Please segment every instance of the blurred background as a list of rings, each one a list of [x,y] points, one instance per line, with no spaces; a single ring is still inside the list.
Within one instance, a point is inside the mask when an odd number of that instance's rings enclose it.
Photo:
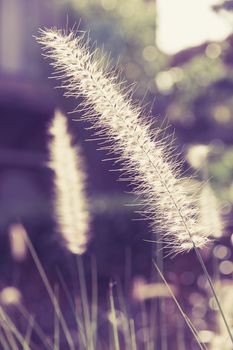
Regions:
[[[232,255],[233,233],[233,16],[233,1],[201,0],[59,0],[0,0],[0,227],[0,287],[2,291],[9,286],[19,289],[25,305],[39,315],[38,306],[43,299],[47,309],[44,288],[27,252],[19,237],[23,224],[52,282],[57,282],[57,269],[69,275],[68,284],[72,278],[71,265],[73,256],[59,244],[59,237],[54,230],[55,222],[53,211],[53,175],[48,166],[48,138],[47,129],[56,107],[67,113],[76,108],[75,101],[63,99],[61,89],[53,89],[57,82],[47,77],[51,75],[50,63],[42,58],[40,48],[35,39],[39,28],[55,26],[59,28],[71,27],[76,24],[81,29],[90,30],[91,42],[95,42],[111,56],[113,64],[119,64],[123,71],[122,75],[129,84],[136,81],[135,101],[143,99],[158,126],[168,126],[166,133],[175,132],[177,147],[185,161],[184,169],[189,174],[196,174],[198,180],[209,180],[210,193],[203,200],[219,203],[221,219],[211,246],[203,251],[204,259],[214,279],[223,286],[231,285],[233,269]],[[101,163],[104,154],[96,151],[96,143],[84,142],[90,135],[81,123],[72,120],[73,115],[69,118],[70,130],[74,138],[83,148],[88,176],[87,186],[92,218],[91,239],[88,250],[83,256],[87,278],[90,274],[90,256],[96,256],[100,295],[105,295],[110,278],[120,280],[125,289],[139,280],[146,284],[151,280],[151,258],[154,254],[155,245],[144,241],[151,238],[146,222],[131,221],[137,216],[132,208],[124,205],[132,201],[127,185],[117,182],[118,175],[108,171],[112,164]],[[213,335],[212,331],[217,329],[213,301],[203,296],[208,296],[204,277],[194,255],[190,253],[173,259],[167,258],[164,262],[164,273],[169,282],[176,285],[180,299],[192,317],[208,345]],[[168,302],[166,306],[167,315],[172,315],[174,305]],[[167,330],[169,339],[173,334],[172,328]],[[20,254],[15,246],[21,248]]]

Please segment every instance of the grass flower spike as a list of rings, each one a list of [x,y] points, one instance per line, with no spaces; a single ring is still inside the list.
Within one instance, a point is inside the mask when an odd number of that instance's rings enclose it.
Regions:
[[[91,53],[85,40],[85,34],[77,38],[73,32],[67,33],[54,29],[41,30],[38,42],[43,45],[45,55],[51,59],[57,78],[62,80],[62,85],[66,90],[66,95],[75,97],[82,96],[84,100],[83,108],[86,112],[84,118],[90,121],[96,131],[95,136],[100,137],[102,146],[111,152],[119,154],[119,158],[123,163],[123,171],[134,184],[136,194],[140,196],[144,205],[143,214],[151,220],[152,228],[156,234],[160,228],[165,243],[174,253],[188,251],[194,247],[203,247],[208,240],[199,219],[198,198],[190,197],[188,189],[183,185],[178,164],[172,160],[172,155],[169,151],[170,145],[161,140],[160,130],[151,131],[151,124],[144,118],[142,109],[132,103],[132,97],[121,85],[117,76],[109,72],[103,67],[101,59],[97,59],[95,53]]]
[[[71,138],[67,130],[67,121],[65,116],[58,111],[57,110],[49,130],[49,134],[53,137],[49,145],[50,159],[50,167],[54,170],[55,180],[55,212],[58,225],[67,249],[76,254],[81,254],[85,251],[88,240],[88,233],[90,220],[85,192],[85,180],[86,176],[83,170],[83,163],[79,148],[72,146]]]

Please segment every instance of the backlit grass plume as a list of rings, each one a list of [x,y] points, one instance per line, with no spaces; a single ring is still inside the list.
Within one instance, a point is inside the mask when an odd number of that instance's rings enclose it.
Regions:
[[[81,96],[85,99],[82,106],[85,113],[82,118],[91,122],[96,136],[100,138],[102,146],[110,152],[119,154],[119,158],[123,163],[122,169],[135,186],[135,193],[141,197],[145,208],[143,214],[151,220],[153,232],[157,232],[161,229],[165,242],[175,253],[189,250],[194,247],[203,247],[208,240],[199,221],[198,198],[190,197],[187,189],[181,182],[179,165],[172,159],[172,155],[169,151],[170,145],[165,143],[161,138],[159,130],[151,131],[151,123],[144,118],[142,109],[132,103],[132,97],[126,88],[122,88],[122,84],[113,72],[108,72],[105,64],[103,68],[102,59],[98,59],[96,54],[90,51],[84,33],[77,37],[74,32],[67,33],[54,29],[46,29],[40,31],[38,42],[43,45],[45,55],[51,59],[57,78],[62,80],[62,85],[66,90],[66,95],[76,97]]]
[[[83,167],[83,163],[79,148],[72,146],[72,141],[67,129],[67,121],[65,116],[60,111],[56,111],[52,122],[49,128],[49,134],[53,137],[49,144],[50,160],[50,166],[54,171],[55,197],[55,212],[58,225],[67,249],[76,254],[81,254],[85,251],[88,240],[88,234],[90,218],[89,216],[85,190],[85,180],[86,176]]]

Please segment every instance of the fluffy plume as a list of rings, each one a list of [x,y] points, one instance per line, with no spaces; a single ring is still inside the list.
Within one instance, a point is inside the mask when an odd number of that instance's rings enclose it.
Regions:
[[[52,135],[52,139],[49,145],[50,159],[50,167],[54,170],[55,180],[55,212],[58,225],[67,249],[76,254],[81,254],[85,251],[88,240],[88,233],[90,220],[85,192],[85,180],[86,176],[83,170],[83,163],[79,148],[72,146],[71,138],[67,130],[67,121],[64,115],[60,112],[56,110],[55,115],[49,130],[49,134]]]
[[[135,186],[135,193],[142,198],[144,206],[144,215],[151,220],[153,232],[158,232],[159,227],[162,231],[164,240],[174,253],[191,250],[194,246],[203,247],[208,240],[198,219],[199,213],[197,199],[188,195],[187,190],[180,179],[179,168],[176,162],[172,161],[169,150],[170,146],[161,140],[159,130],[151,132],[151,125],[142,115],[142,109],[132,103],[132,98],[113,73],[108,73],[102,64],[101,59],[97,59],[95,53],[90,53],[84,34],[77,38],[73,32],[67,33],[54,29],[46,29],[40,31],[40,36],[37,40],[44,48],[45,55],[51,59],[58,79],[62,79],[67,96],[72,96],[76,98],[81,95],[85,100],[83,108],[86,112],[84,118],[92,123],[93,128],[97,130],[95,134],[100,137],[102,145],[111,152],[117,153],[123,163],[123,170]]]

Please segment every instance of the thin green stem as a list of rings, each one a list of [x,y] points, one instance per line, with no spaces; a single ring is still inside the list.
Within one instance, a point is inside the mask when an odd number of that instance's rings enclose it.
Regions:
[[[159,323],[160,323],[161,335],[161,350],[168,350],[167,337],[166,317],[165,301],[163,296],[161,299],[159,298],[158,302],[160,318]],[[157,249],[156,260],[161,272],[163,273],[164,271],[163,252],[162,247],[162,242],[160,242],[160,238],[161,238],[159,235],[159,242],[157,242]]]

